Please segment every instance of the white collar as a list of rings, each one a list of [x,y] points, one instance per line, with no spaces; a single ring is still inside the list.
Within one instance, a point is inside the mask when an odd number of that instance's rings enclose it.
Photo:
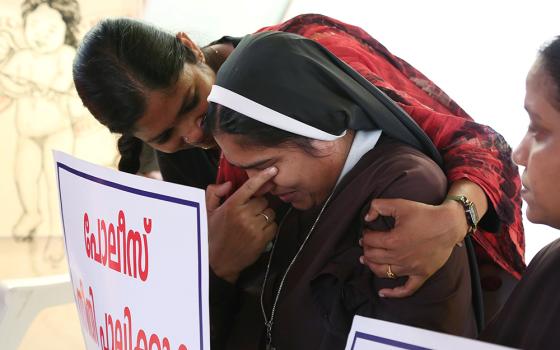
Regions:
[[[344,177],[358,162],[366,153],[375,147],[382,133],[382,130],[375,130],[367,131],[359,130],[355,133],[351,148],[349,152],[342,170],[336,183],[335,188],[338,184]]]

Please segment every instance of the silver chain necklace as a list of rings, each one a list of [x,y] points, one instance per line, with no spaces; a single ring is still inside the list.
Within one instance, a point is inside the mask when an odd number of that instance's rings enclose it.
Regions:
[[[274,299],[270,316],[270,319],[268,319],[265,311],[263,299],[265,289],[276,244],[278,240],[278,235],[274,242],[269,257],[263,282],[260,295],[260,303],[266,328],[267,338],[266,350],[276,350],[272,345],[272,330],[276,308],[278,300],[286,278],[291,268],[302,251],[315,228],[321,216],[334,193],[334,188],[333,190],[323,205],[313,224],[287,268],[284,273]],[[285,220],[291,212],[292,207],[290,207],[280,222],[277,235],[279,234]]]

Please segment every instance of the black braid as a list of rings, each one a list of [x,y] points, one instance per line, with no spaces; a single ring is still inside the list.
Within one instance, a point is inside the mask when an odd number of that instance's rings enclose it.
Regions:
[[[127,173],[136,174],[140,168],[140,156],[143,146],[143,142],[139,139],[133,136],[127,134],[123,134],[119,139],[117,144],[119,152],[121,156],[118,165],[118,169]]]

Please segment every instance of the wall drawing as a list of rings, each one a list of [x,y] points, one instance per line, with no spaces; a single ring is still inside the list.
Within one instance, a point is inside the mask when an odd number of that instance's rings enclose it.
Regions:
[[[66,0],[7,0],[0,5],[0,98],[0,192],[3,199],[0,203],[0,211],[7,215],[0,220],[0,237],[12,237],[17,240],[28,241],[40,236],[53,237],[60,236],[61,229],[56,179],[52,156],[53,148],[105,166],[114,166],[117,160],[116,139],[87,112],[76,93],[72,82],[72,63],[79,40],[88,28],[100,18],[111,15],[137,16],[141,13],[143,2],[126,0],[119,1],[95,0],[88,1]],[[64,256],[62,247],[54,248],[47,245],[44,251],[49,258],[59,260]]]

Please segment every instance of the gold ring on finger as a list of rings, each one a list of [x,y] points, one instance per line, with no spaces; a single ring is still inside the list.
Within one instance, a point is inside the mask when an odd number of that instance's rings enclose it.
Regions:
[[[270,219],[268,215],[267,215],[262,212],[257,215],[262,215],[265,219],[268,224],[270,220]]]
[[[387,277],[391,279],[396,279],[397,277],[397,275],[393,273],[392,268],[391,270],[391,265],[389,264],[387,264],[387,268],[386,273]]]

